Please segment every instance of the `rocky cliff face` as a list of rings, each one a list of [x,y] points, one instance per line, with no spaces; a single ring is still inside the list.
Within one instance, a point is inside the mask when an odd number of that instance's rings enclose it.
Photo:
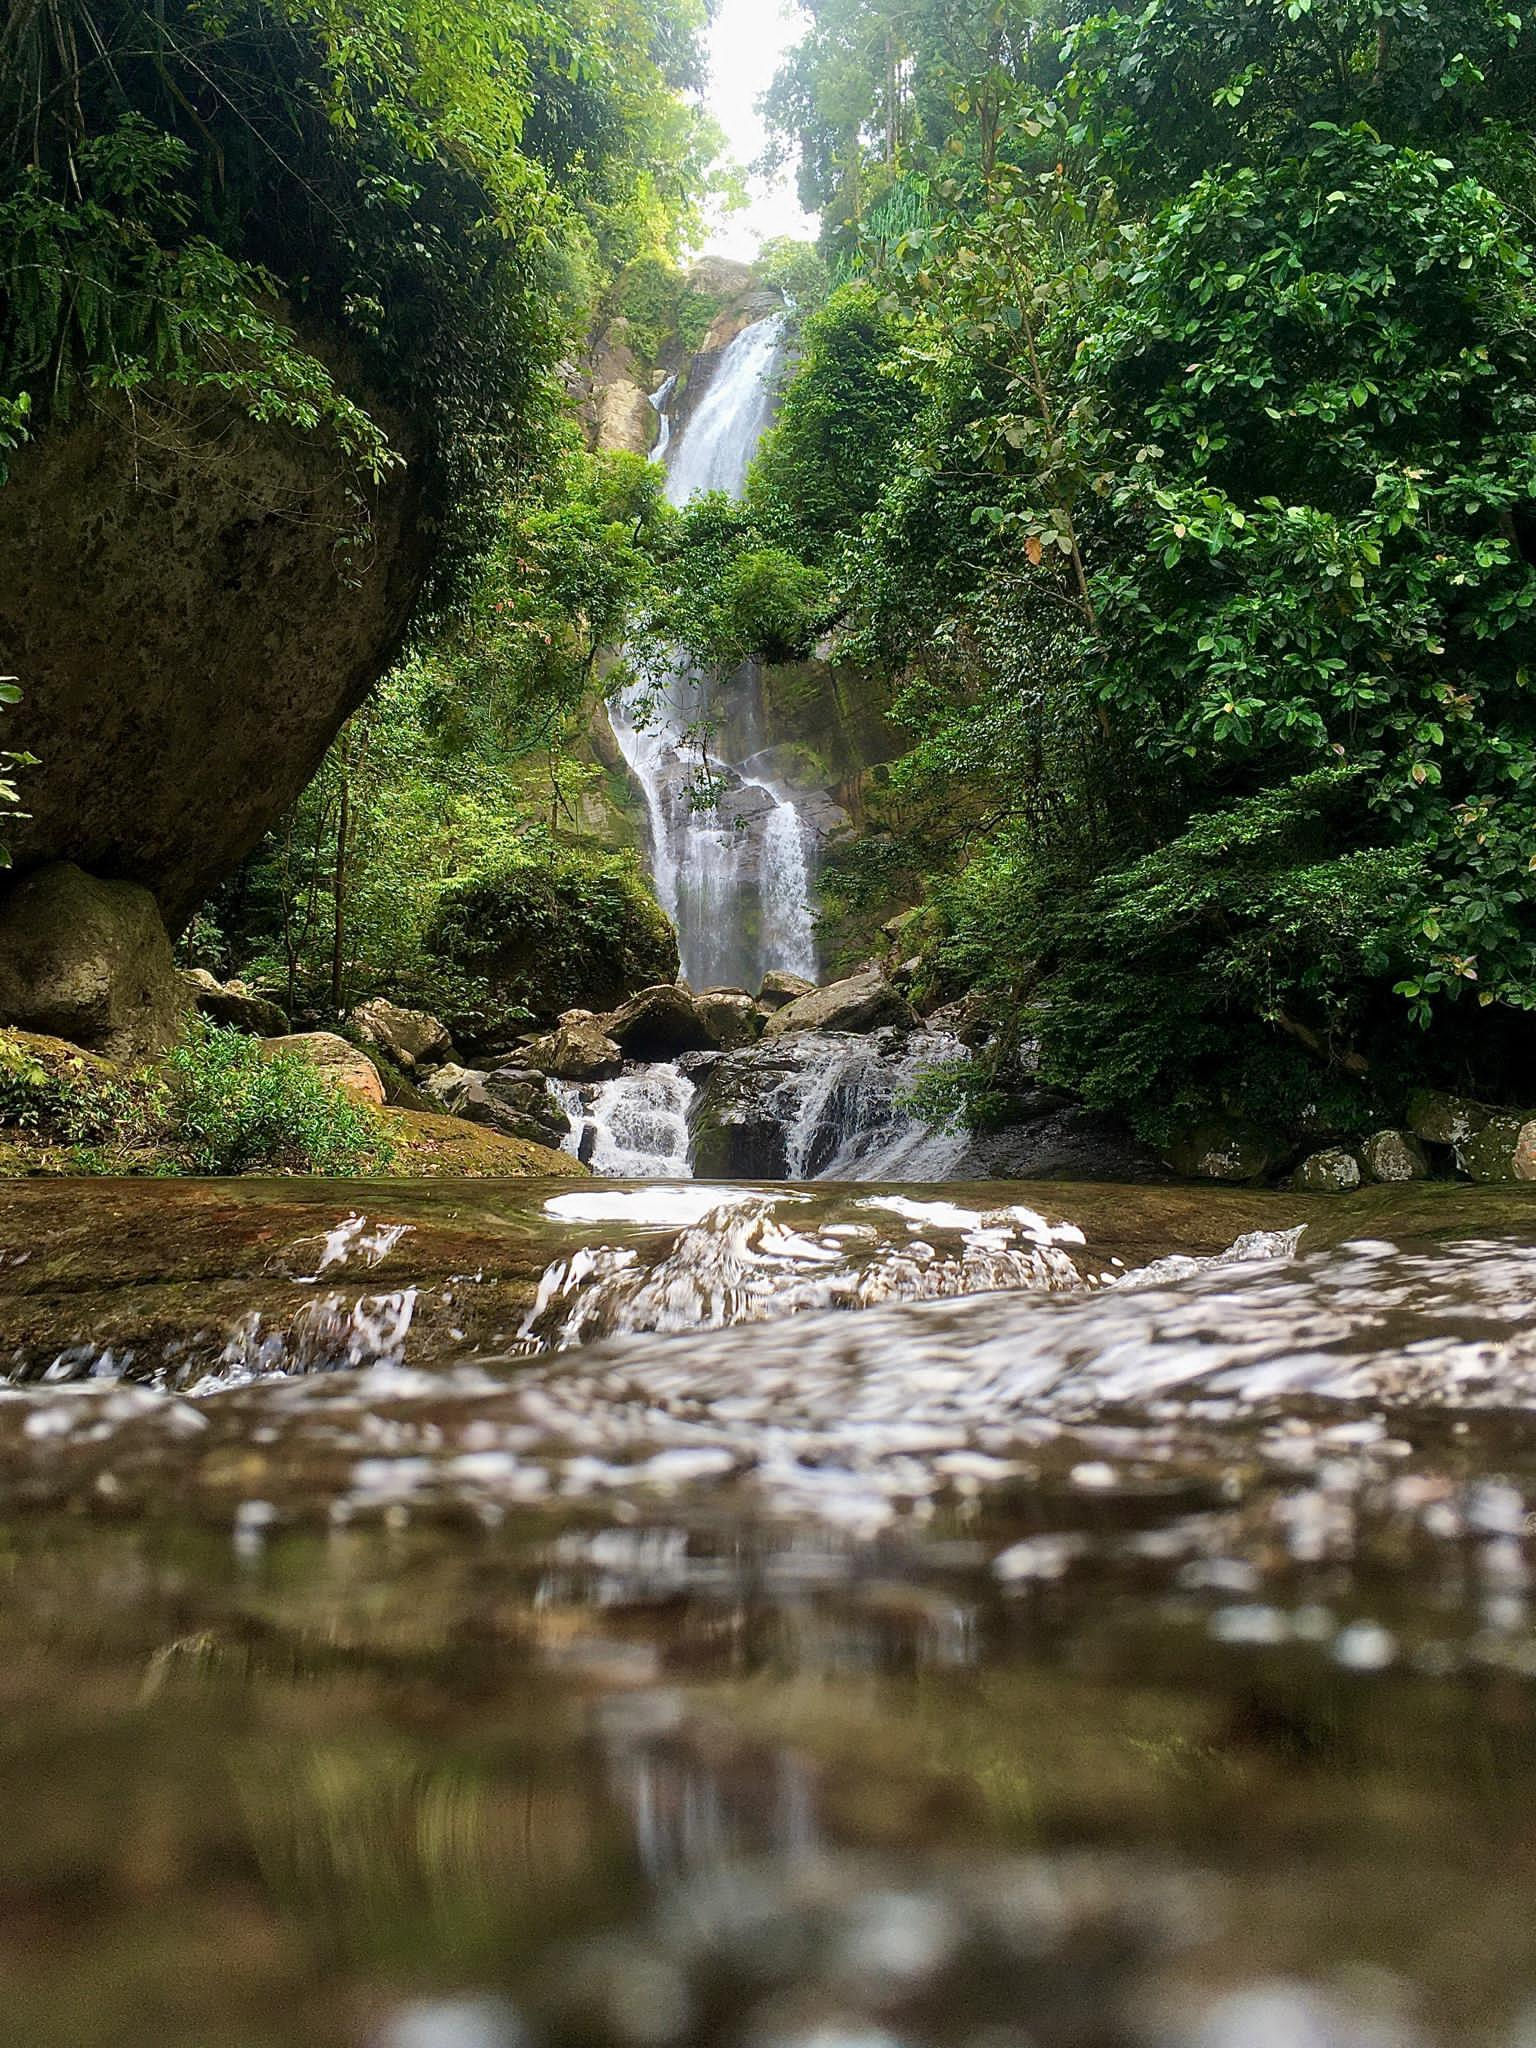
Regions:
[[[257,841],[308,781],[335,732],[395,655],[429,561],[412,468],[396,473],[362,510],[363,545],[343,541],[360,524],[341,454],[322,437],[261,428],[206,408],[133,413],[123,401],[81,401],[74,420],[19,451],[0,497],[0,672],[19,678],[24,701],[2,721],[0,744],[33,752],[41,764],[25,773],[25,820],[8,834],[20,870],[67,858],[98,876],[133,879],[151,889],[172,931]],[[399,424],[370,407],[408,453]]]

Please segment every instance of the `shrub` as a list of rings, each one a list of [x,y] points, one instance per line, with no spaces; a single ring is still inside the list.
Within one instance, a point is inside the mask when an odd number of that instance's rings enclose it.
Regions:
[[[342,1175],[385,1170],[393,1159],[393,1145],[387,1129],[371,1109],[344,1096],[297,1053],[265,1053],[260,1040],[196,1019],[168,1059],[169,1093],[166,1109],[167,1171],[194,1174],[237,1174],[264,1171]]]

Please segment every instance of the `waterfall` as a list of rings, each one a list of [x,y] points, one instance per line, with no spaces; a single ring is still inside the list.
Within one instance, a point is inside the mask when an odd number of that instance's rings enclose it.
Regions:
[[[710,754],[694,735],[709,710],[707,684],[680,659],[659,686],[635,685],[610,706],[613,730],[646,803],[653,881],[658,899],[677,929],[683,974],[693,986],[759,986],[764,973],[777,968],[815,978],[818,968],[811,901],[814,846],[790,793],[772,780]],[[667,499],[680,507],[701,490],[740,496],[754,452],[771,418],[784,341],[784,317],[776,314],[743,329],[720,354],[697,405],[675,429],[667,405],[676,379],[668,379],[654,398],[663,425],[653,457],[665,465]],[[700,805],[699,787],[707,779],[717,796],[713,804]]]

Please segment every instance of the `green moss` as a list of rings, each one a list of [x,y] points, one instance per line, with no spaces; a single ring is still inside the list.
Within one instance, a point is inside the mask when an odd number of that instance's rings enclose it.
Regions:
[[[639,987],[675,980],[678,964],[675,934],[648,887],[634,855],[596,853],[559,844],[543,832],[526,834],[517,854],[447,890],[427,942],[435,953],[461,972],[482,982],[503,1007],[546,1022],[570,1007],[609,1008]]]

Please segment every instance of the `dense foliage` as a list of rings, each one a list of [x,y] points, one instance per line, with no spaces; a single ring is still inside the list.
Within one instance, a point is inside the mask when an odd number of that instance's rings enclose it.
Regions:
[[[846,281],[808,328],[805,361],[753,487],[758,516],[809,563],[832,566],[842,649],[896,678],[915,746],[896,772],[901,828],[864,858],[895,896],[925,896],[934,986],[985,983],[1055,1074],[1160,1138],[1211,1109],[1258,1110],[1291,1129],[1347,1129],[1394,1106],[1413,1071],[1519,1091],[1536,1001],[1536,726],[1530,705],[1536,584],[1536,443],[1530,98],[1536,16],[1475,0],[1164,0],[1128,9],[824,0],[774,92],[776,114]]]
[[[165,1061],[130,1073],[51,1039],[0,1032],[0,1130],[36,1147],[61,1148],[73,1171],[100,1173],[146,1172],[161,1176],[266,1173],[358,1174],[387,1171],[395,1153],[391,1134],[375,1112],[343,1094],[294,1051],[267,1052],[259,1040],[193,1018]]]
[[[706,185],[711,136],[679,94],[697,79],[697,0],[541,0],[320,7],[307,0],[171,0],[50,0],[12,7],[0,37],[0,428],[12,439],[74,405],[81,386],[197,421],[213,443],[229,410],[266,424],[329,433],[356,475],[361,526],[369,487],[407,452],[422,465],[427,500],[452,556],[479,539],[505,480],[541,461],[555,406],[550,372],[607,273],[648,249],[670,249]]]

